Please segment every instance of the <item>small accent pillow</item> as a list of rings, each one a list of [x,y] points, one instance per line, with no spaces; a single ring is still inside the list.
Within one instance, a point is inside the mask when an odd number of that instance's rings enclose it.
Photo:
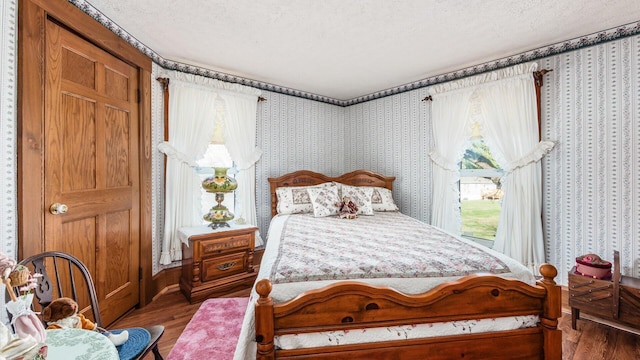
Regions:
[[[312,203],[314,217],[325,217],[339,214],[339,207],[340,199],[338,195],[338,186],[331,186],[329,187],[313,188],[307,189]]]
[[[374,211],[378,211],[382,212],[389,211],[399,211],[399,209],[394,202],[391,190],[385,188],[379,187],[373,187],[372,202],[372,206]]]
[[[313,213],[313,207],[307,190],[311,188],[331,186],[336,186],[331,182],[311,186],[278,187],[276,190],[277,202],[277,210],[278,214]]]
[[[341,197],[343,198],[346,196],[350,197],[353,202],[358,206],[358,210],[357,214],[370,215],[374,215],[374,210],[372,206],[372,196],[375,188],[366,186],[358,187],[341,184]]]

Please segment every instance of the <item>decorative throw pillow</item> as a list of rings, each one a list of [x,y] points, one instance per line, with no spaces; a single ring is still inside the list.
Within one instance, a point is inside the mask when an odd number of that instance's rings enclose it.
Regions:
[[[330,187],[312,188],[308,189],[312,204],[314,217],[324,217],[339,214],[339,207],[340,199],[338,195],[338,190],[337,186],[332,186]]]
[[[278,214],[313,213],[313,207],[307,190],[311,188],[332,186],[336,186],[332,182],[329,182],[318,185],[310,186],[277,187],[276,191],[277,201],[277,210]]]
[[[357,214],[370,215],[374,215],[374,211],[372,205],[372,196],[375,188],[367,186],[358,187],[341,184],[341,198],[344,198],[346,196],[350,197],[353,202],[358,206],[358,210]]]
[[[373,187],[372,202],[372,206],[374,211],[378,211],[382,212],[389,211],[398,211],[399,209],[394,202],[391,190],[385,188],[379,187]]]

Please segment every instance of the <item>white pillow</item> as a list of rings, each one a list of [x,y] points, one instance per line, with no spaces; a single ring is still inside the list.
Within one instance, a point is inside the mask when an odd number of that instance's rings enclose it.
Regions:
[[[382,212],[389,211],[398,211],[399,209],[394,202],[391,190],[381,187],[373,187],[372,202],[372,206],[374,211],[378,211]]]
[[[340,199],[338,195],[338,186],[331,186],[327,187],[312,188],[308,189],[312,204],[314,217],[324,217],[339,214],[339,207]]]
[[[335,186],[333,182],[329,182],[312,186],[276,187],[277,205],[277,210],[278,214],[313,213],[313,207],[307,190],[311,188]]]
[[[357,214],[370,215],[374,215],[374,211],[372,205],[372,196],[375,188],[366,186],[358,187],[341,184],[341,199],[347,196],[358,206],[358,210]]]

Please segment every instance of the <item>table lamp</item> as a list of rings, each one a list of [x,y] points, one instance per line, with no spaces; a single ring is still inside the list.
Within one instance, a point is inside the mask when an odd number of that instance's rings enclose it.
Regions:
[[[230,227],[228,223],[235,217],[222,203],[224,200],[224,194],[232,192],[238,187],[237,181],[234,178],[227,175],[227,170],[230,168],[222,167],[214,167],[214,175],[205,179],[202,183],[202,187],[209,193],[214,193],[217,204],[212,207],[202,218],[212,224],[208,225],[213,229],[224,227]]]

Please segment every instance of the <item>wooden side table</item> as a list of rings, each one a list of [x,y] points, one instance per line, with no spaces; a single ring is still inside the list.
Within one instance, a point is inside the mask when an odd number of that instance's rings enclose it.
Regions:
[[[572,329],[576,330],[576,325],[577,321],[580,317],[580,311],[583,310],[592,315],[608,319],[612,319],[618,316],[618,301],[617,294],[614,293],[614,281],[607,279],[602,280],[586,277],[576,273],[575,265],[569,272],[568,276],[569,298],[569,304],[571,308],[572,318]]]
[[[582,311],[602,319],[631,326],[635,328],[640,328],[640,279],[621,275],[619,254],[616,250],[614,254],[614,271],[612,279],[595,279],[577,274],[575,267],[570,270],[568,275],[569,285],[569,303],[572,315],[572,328],[576,330],[576,323]]]
[[[182,292],[191,303],[245,289],[251,288],[257,276],[253,263],[254,259],[255,235],[257,228],[252,226],[237,226],[213,230],[206,226],[180,228],[179,233],[182,243],[182,273],[179,285]]]

